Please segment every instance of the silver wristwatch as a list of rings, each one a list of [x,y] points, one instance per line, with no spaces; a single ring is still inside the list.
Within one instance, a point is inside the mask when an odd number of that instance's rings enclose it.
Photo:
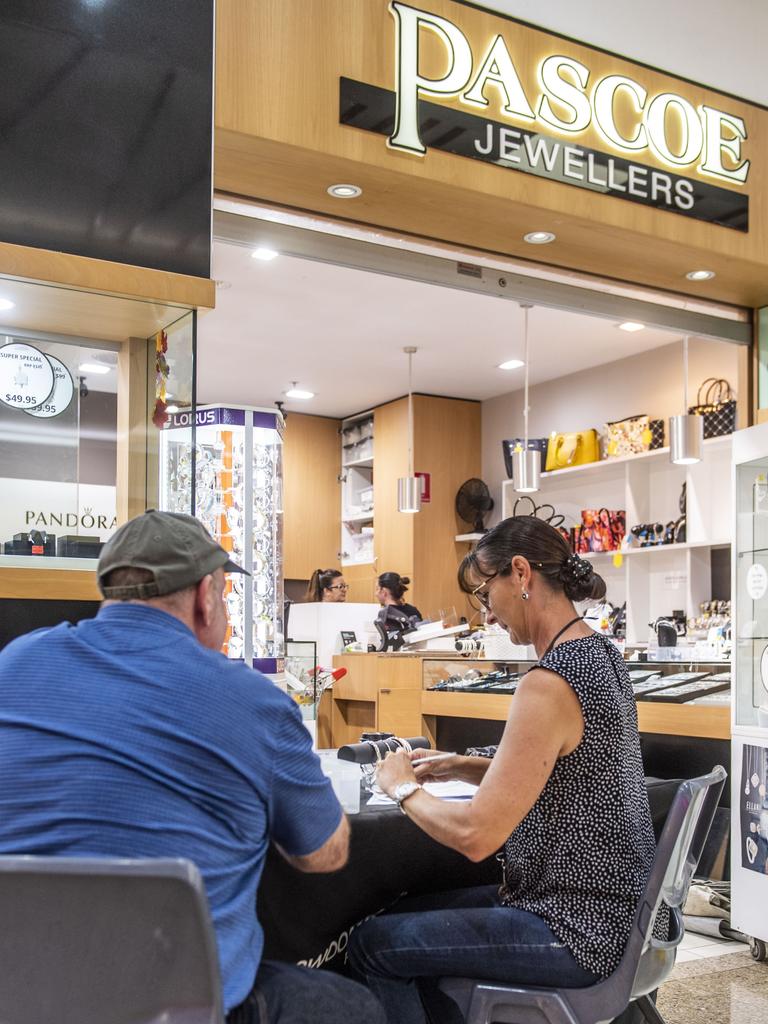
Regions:
[[[402,805],[406,799],[418,790],[423,789],[423,785],[414,781],[408,781],[398,785],[394,791],[394,797],[402,814],[406,813]]]

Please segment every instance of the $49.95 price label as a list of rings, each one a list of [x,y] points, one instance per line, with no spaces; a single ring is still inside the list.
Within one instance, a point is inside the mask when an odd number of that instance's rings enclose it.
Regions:
[[[50,397],[54,387],[55,380],[54,369],[46,356],[33,346],[18,342],[13,342],[0,348],[0,401],[12,407],[30,409],[40,405]]]

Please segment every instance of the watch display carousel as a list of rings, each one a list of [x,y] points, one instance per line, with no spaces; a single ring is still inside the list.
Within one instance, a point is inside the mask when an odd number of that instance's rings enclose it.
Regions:
[[[227,576],[225,598],[229,626],[223,649],[228,658],[241,659],[264,673],[282,672],[284,655],[284,608],[282,562],[282,417],[278,411],[238,407],[209,406],[197,408],[193,424],[191,411],[171,414],[160,437],[160,492],[162,510],[194,514],[251,577],[233,573]]]

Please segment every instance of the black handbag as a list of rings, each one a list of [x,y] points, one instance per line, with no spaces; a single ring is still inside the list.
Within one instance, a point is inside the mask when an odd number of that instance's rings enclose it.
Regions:
[[[662,419],[652,419],[649,423],[651,434],[650,450],[655,450],[664,447],[665,433],[665,421]]]
[[[704,420],[703,430],[705,439],[727,435],[734,432],[736,425],[736,417],[737,403],[727,379],[709,378],[703,382],[698,391],[696,404],[688,409],[689,414],[701,415]]]
[[[502,440],[505,467],[508,478],[513,479],[513,463],[512,454],[518,448],[522,449],[525,445],[524,438]],[[541,471],[545,472],[547,450],[549,438],[529,438],[528,443],[528,450],[537,451],[540,453],[541,463]]]

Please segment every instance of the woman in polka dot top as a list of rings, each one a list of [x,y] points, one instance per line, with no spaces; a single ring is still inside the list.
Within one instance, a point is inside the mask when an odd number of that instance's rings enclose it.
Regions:
[[[478,862],[503,847],[504,885],[455,891],[396,905],[392,913],[369,920],[353,934],[349,962],[385,1005],[389,1020],[403,1024],[425,1024],[422,997],[434,991],[434,979],[454,975],[530,985],[581,987],[608,976],[617,967],[630,933],[631,923],[654,856],[655,843],[645,786],[633,692],[623,658],[610,640],[590,630],[577,614],[573,603],[603,597],[607,588],[590,563],[572,554],[561,533],[532,515],[508,518],[484,536],[459,569],[460,585],[487,609],[487,622],[501,624],[516,644],[534,644],[539,662],[519,683],[499,746],[412,765],[424,752],[390,754],[378,771],[379,784],[414,822],[435,839]],[[473,800],[446,804],[420,788],[421,781],[460,779],[479,784]],[[440,1021],[461,1021],[448,999]]]

